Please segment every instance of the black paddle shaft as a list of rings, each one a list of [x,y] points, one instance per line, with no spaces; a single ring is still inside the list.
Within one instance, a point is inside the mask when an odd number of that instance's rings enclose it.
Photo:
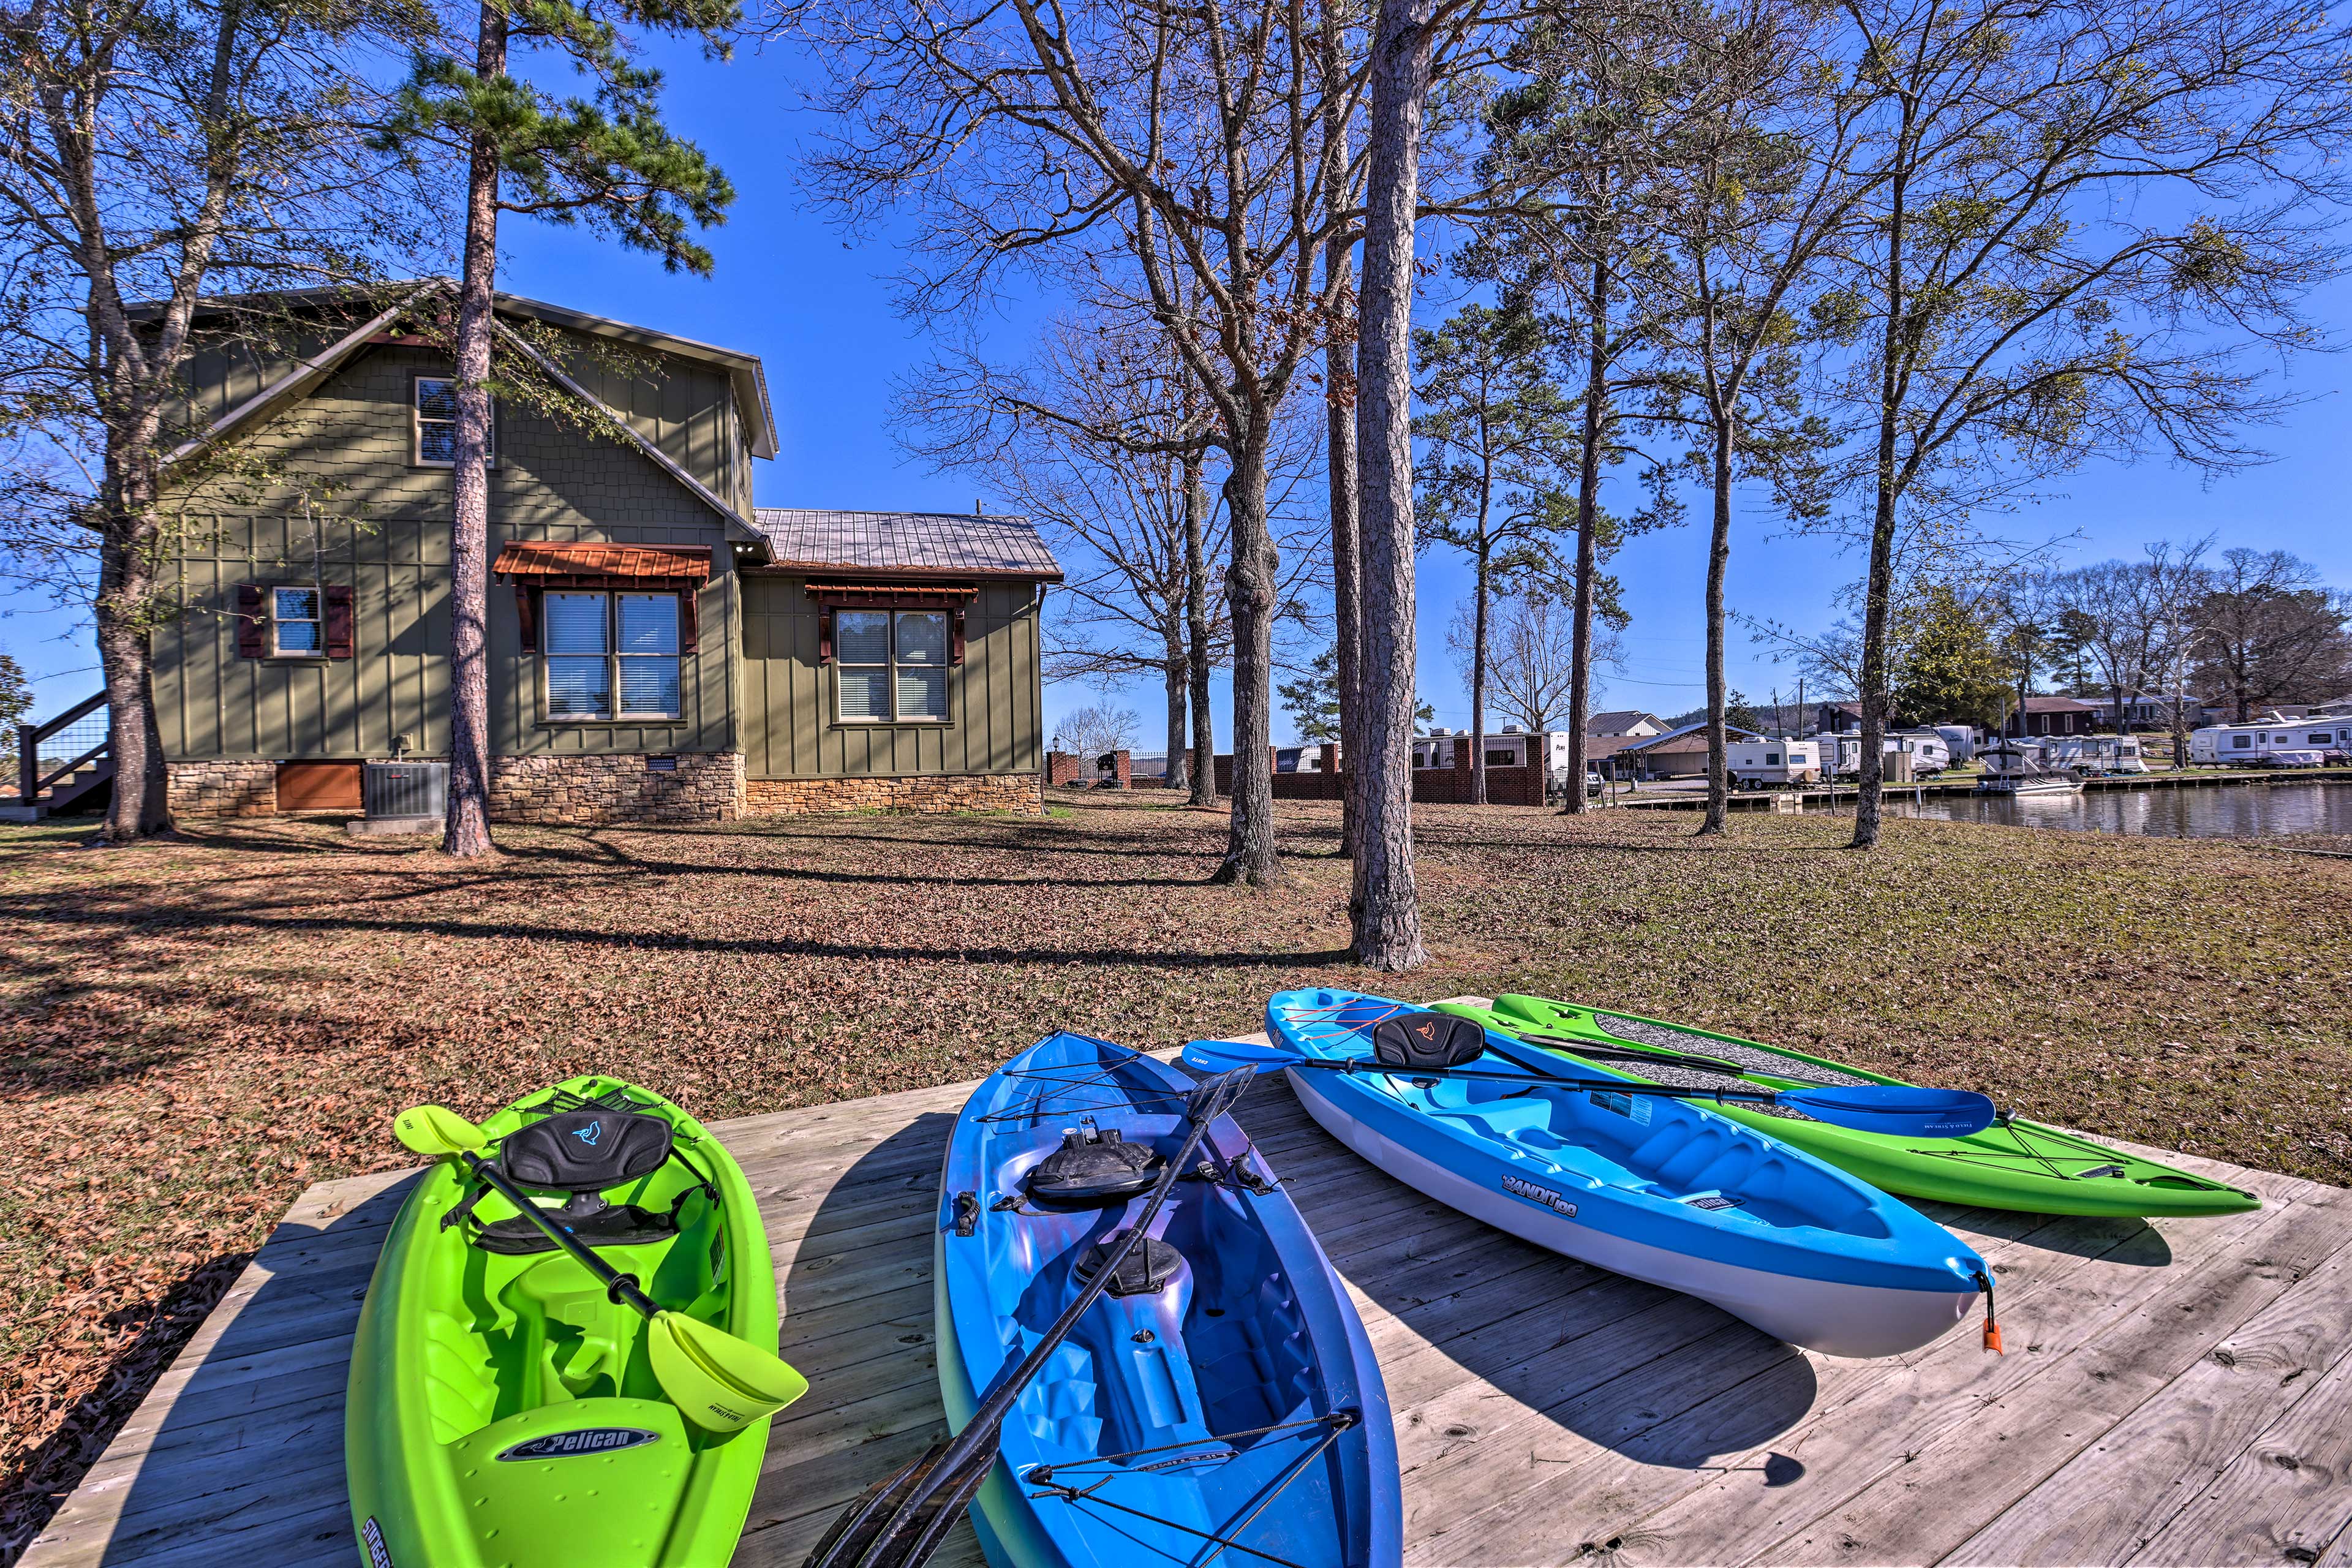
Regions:
[[[642,1292],[635,1277],[615,1270],[583,1241],[546,1215],[545,1212],[486,1161],[469,1151],[459,1152],[471,1173],[505,1198],[560,1247],[604,1283],[612,1300],[627,1304],[650,1321],[662,1310]]]
[[[1300,1068],[1368,1076],[1381,1075],[1434,1079],[1444,1079],[1508,1083],[1633,1095],[1776,1104],[1780,1091],[1761,1087],[1687,1087],[1638,1083],[1622,1079],[1579,1079],[1528,1071],[1506,1072],[1454,1068],[1420,1068],[1366,1059],[1342,1060],[1306,1058],[1280,1064],[1286,1068]]]
[[[1128,1254],[1139,1243],[1217,1118],[1240,1098],[1255,1072],[1244,1067],[1212,1077],[1196,1089],[1186,1110],[1190,1131],[1150,1192],[1144,1210],[1096,1272],[1015,1369],[997,1383],[959,1435],[856,1500],[807,1559],[803,1568],[915,1568],[935,1551],[955,1512],[975,1493],[998,1456],[1002,1422],[1096,1300],[1108,1288]]]

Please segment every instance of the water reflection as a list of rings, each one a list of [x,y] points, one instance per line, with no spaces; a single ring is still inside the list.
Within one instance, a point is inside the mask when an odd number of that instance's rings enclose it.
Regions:
[[[1888,800],[1885,808],[1893,814],[1948,820],[1976,821],[2145,836],[2250,837],[2314,833],[2352,834],[2352,786],[2315,782],[2299,784],[2087,791],[2081,795],[1930,797],[1921,802]]]

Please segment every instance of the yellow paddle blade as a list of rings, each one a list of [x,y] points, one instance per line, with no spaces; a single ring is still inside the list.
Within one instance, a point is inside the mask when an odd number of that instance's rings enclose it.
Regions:
[[[478,1126],[442,1106],[426,1104],[404,1110],[395,1117],[394,1126],[396,1136],[410,1151],[435,1157],[486,1147],[488,1136]]]
[[[646,1330],[651,1366],[662,1386],[685,1416],[708,1430],[723,1434],[736,1431],[793,1403],[807,1391],[807,1381],[793,1367],[774,1355],[701,1321],[674,1311],[662,1311]]]

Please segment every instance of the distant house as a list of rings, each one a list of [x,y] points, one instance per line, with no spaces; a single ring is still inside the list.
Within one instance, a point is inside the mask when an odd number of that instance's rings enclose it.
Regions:
[[[779,450],[761,363],[754,355],[503,294],[495,308],[509,353],[535,361],[577,416],[559,418],[527,396],[497,407],[489,480],[488,673],[494,818],[539,822],[713,821],[764,813],[859,807],[1038,809],[1043,748],[1039,623],[1045,587],[1062,574],[1034,529],[1023,518],[755,508],[751,462]],[[274,297],[269,309],[308,326],[286,344],[239,329],[253,302],[214,301],[173,425],[200,433],[174,454],[173,499],[202,516],[170,570],[179,612],[153,633],[155,679],[174,812],[204,816],[358,806],[365,761],[446,756],[449,746],[451,493],[456,384],[450,360],[422,326],[446,308],[446,284],[423,284],[388,308],[338,294]],[[233,437],[268,481],[208,490],[198,456]]]
[[[1640,710],[1615,710],[1591,715],[1588,719],[1585,731],[1589,740],[1622,737],[1640,738],[1655,736],[1665,731],[1669,726],[1654,715]]]
[[[2091,703],[2062,696],[2028,696],[2021,709],[2011,712],[2004,728],[2010,736],[2062,736],[2092,734],[2099,730],[2100,710]]]
[[[1702,776],[1706,773],[1708,743],[1707,725],[1697,722],[1649,737],[1629,737],[1632,743],[1614,752],[1611,758],[1619,777],[1657,780]],[[1761,740],[1760,732],[1737,726],[1726,725],[1727,737],[1733,740]]]

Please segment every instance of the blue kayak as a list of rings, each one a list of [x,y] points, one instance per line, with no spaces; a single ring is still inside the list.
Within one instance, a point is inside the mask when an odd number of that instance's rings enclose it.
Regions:
[[[1990,1278],[1979,1255],[1906,1204],[1790,1145],[1685,1100],[1412,1076],[1408,1066],[1393,1075],[1287,1070],[1299,1101],[1326,1130],[1390,1174],[1463,1212],[1543,1247],[1706,1300],[1783,1341],[1833,1356],[1865,1357],[1903,1353],[1935,1340],[1969,1316]],[[1373,1059],[1379,1026],[1410,1017],[1463,1030],[1456,1066],[1557,1077],[1560,1058],[1465,1020],[1419,1012],[1408,1004],[1342,990],[1281,992],[1268,1002],[1269,1038],[1305,1058]],[[1586,1079],[1625,1076],[1580,1062],[1574,1071]]]
[[[1358,1315],[1302,1219],[1235,1122],[1221,1116],[1139,1244],[1001,1426],[1001,1456],[969,1511],[992,1568],[1285,1563],[1302,1568],[1385,1568],[1402,1558],[1399,1468],[1385,1390]],[[981,1085],[961,1115],[948,1147],[938,1219],[934,1278],[940,1385],[950,1427],[961,1431],[996,1379],[1021,1362],[1099,1265],[1186,1134],[1181,1112],[1194,1082],[1174,1068],[1116,1044],[1063,1032],[1018,1055]]]

